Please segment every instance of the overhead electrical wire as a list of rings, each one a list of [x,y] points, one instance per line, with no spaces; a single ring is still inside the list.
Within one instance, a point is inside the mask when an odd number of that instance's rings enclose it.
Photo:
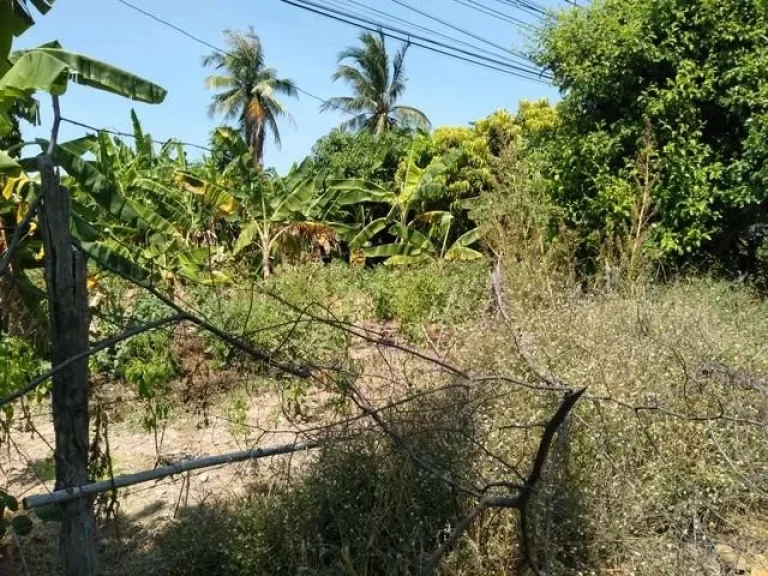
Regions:
[[[135,134],[118,130],[103,128],[98,128],[88,124],[62,116],[61,121],[68,124],[97,132],[103,132],[111,135],[136,139]],[[194,143],[185,142],[174,138],[163,141],[155,139],[149,139],[152,143],[160,145],[165,145],[169,143],[174,143],[179,144],[185,147],[192,147],[213,153],[214,152],[210,147]]]
[[[125,0],[116,0],[116,1],[133,10],[181,34],[195,42],[223,55],[228,55],[227,51],[209,42],[190,33],[176,25],[160,17]],[[297,91],[333,108],[351,115],[357,114],[343,107],[330,102],[317,95],[297,86],[296,87]],[[198,145],[190,145],[196,147],[202,147]]]
[[[512,50],[456,25],[441,18],[414,6],[403,0],[391,0],[391,2],[451,29],[504,52],[526,62],[530,63],[529,58],[522,54]]]
[[[529,65],[511,63],[506,61],[488,57],[463,49],[389,25],[357,15],[351,14],[307,0],[278,0],[285,4],[372,32],[379,32],[387,37],[411,44],[427,50],[478,66],[543,84],[550,78],[546,72]]]
[[[375,14],[380,17],[386,18],[399,24],[404,24],[418,30],[432,34],[458,43],[464,46],[470,47],[490,55],[498,57],[498,52],[485,49],[441,32],[433,30],[425,26],[409,21],[405,19],[377,9],[362,3],[356,0],[336,0],[336,2],[345,2],[350,5],[364,9]],[[504,50],[504,56],[508,56],[507,50]]]
[[[541,17],[547,15],[547,8],[537,3],[530,0],[494,0],[497,2],[504,5],[524,10],[537,17]]]
[[[510,15],[480,3],[474,0],[452,0],[461,5],[476,11],[487,15],[498,20],[514,25],[527,31],[535,28],[532,24],[524,20]]]

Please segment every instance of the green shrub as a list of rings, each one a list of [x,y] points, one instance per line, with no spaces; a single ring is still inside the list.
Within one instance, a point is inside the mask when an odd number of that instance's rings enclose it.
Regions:
[[[19,338],[10,337],[0,334],[0,375],[0,396],[5,396],[18,390],[27,384],[29,380],[37,374],[43,372],[48,364],[39,358],[32,345]],[[2,426],[7,432],[12,421],[15,411],[13,402],[2,407]],[[35,390],[33,397],[40,403],[49,390],[49,386],[43,385]]]
[[[642,149],[643,133],[649,125],[657,142],[658,164],[653,186],[650,243],[667,260],[699,263],[704,255],[720,260],[743,272],[751,272],[764,235],[766,190],[765,85],[768,60],[765,49],[766,9],[764,0],[721,0],[716,2],[679,0],[598,0],[583,9],[560,11],[542,30],[537,61],[553,72],[554,82],[564,92],[557,128],[546,147],[550,156],[550,191],[572,228],[577,230],[586,249],[584,256],[595,256],[605,238],[630,227],[638,178],[635,161]]]

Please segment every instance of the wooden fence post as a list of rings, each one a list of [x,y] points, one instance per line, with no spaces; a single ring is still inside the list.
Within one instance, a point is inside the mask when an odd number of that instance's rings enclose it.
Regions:
[[[87,298],[85,262],[82,255],[74,249],[70,232],[70,201],[68,191],[60,186],[52,158],[58,132],[60,117],[58,98],[54,97],[54,128],[48,152],[38,158],[41,181],[42,205],[40,215],[46,260],[46,276],[51,334],[51,362],[54,367],[88,350],[89,311]],[[88,448],[89,426],[88,399],[88,358],[80,360],[53,374],[52,402],[55,434],[56,490],[79,486],[88,482]],[[97,558],[95,526],[90,499],[84,498],[62,504],[59,549],[65,576],[97,576]]]

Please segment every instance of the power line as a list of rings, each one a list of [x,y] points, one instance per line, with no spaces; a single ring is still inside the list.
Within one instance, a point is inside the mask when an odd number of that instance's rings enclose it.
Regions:
[[[510,15],[485,5],[473,0],[453,0],[454,2],[504,22],[512,24],[529,31],[533,26],[524,20]]]
[[[449,28],[497,49],[512,55],[522,60],[529,61],[529,59],[525,56],[487,39],[463,28],[455,25],[434,15],[420,9],[402,0],[390,0],[394,3],[409,10]]]
[[[526,11],[537,17],[543,16],[547,14],[547,8],[530,0],[495,0],[496,2]]]
[[[155,21],[173,29],[178,32],[198,43],[206,46],[214,51],[223,52],[214,45],[192,34],[168,21],[161,18],[156,15],[145,10],[125,0],[118,0],[116,1],[146,16]]]
[[[535,69],[528,65],[515,63],[487,57],[426,37],[414,34],[406,30],[387,25],[381,22],[321,5],[309,0],[280,0],[283,2],[306,10],[374,32],[381,31],[390,37],[445,55],[475,64],[496,69],[500,67],[510,69],[501,71],[518,76],[527,75],[528,79],[540,80],[540,70]],[[516,55],[500,45],[491,44],[504,51],[508,55]]]
[[[386,18],[399,24],[404,24],[418,30],[432,34],[452,41],[468,47],[473,48],[484,53],[499,57],[498,53],[472,44],[444,33],[437,31],[416,23],[411,22],[405,19],[377,9],[362,3],[355,0],[336,0],[336,2],[345,2],[373,13],[381,17]],[[508,55],[507,49],[503,51]]]
[[[229,52],[189,32],[167,20],[160,17],[125,0],[116,0],[116,1],[133,10],[181,34],[197,43],[223,55],[231,55]],[[297,91],[330,106],[331,107],[351,115],[356,114],[341,106],[331,103],[319,96],[297,86]],[[190,144],[190,146],[208,149],[195,144]],[[122,133],[116,135],[124,135],[129,136],[131,135]]]
[[[368,31],[381,34],[387,37],[414,45],[430,51],[478,66],[543,84],[548,84],[541,78],[550,79],[546,73],[532,68],[482,56],[476,53],[457,48],[453,46],[375,21],[361,17],[347,14],[345,12],[323,6],[307,0],[278,0],[284,3],[309,12]]]
[[[136,139],[135,134],[121,131],[102,128],[98,128],[88,124],[68,118],[62,116],[61,120],[66,123],[97,132],[103,132],[111,135]],[[175,143],[187,147],[192,147],[213,153],[214,151],[209,147],[198,144],[181,141],[173,138],[165,141],[153,139],[149,139],[153,144],[164,145],[171,143]]]

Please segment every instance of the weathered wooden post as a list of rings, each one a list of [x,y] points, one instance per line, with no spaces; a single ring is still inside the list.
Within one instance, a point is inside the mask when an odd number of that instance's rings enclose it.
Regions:
[[[88,350],[89,307],[87,297],[85,260],[82,255],[75,250],[70,233],[70,199],[67,190],[60,185],[52,158],[55,148],[61,119],[58,98],[53,96],[55,118],[49,150],[38,158],[41,181],[42,203],[40,213],[41,227],[46,257],[46,275],[51,335],[51,365],[56,366]],[[55,452],[56,490],[84,485],[88,482],[88,448],[89,426],[88,399],[88,358],[84,358],[53,374],[52,403],[56,443]],[[95,526],[90,500],[85,497],[61,504],[60,553],[65,576],[97,576],[97,558]]]

